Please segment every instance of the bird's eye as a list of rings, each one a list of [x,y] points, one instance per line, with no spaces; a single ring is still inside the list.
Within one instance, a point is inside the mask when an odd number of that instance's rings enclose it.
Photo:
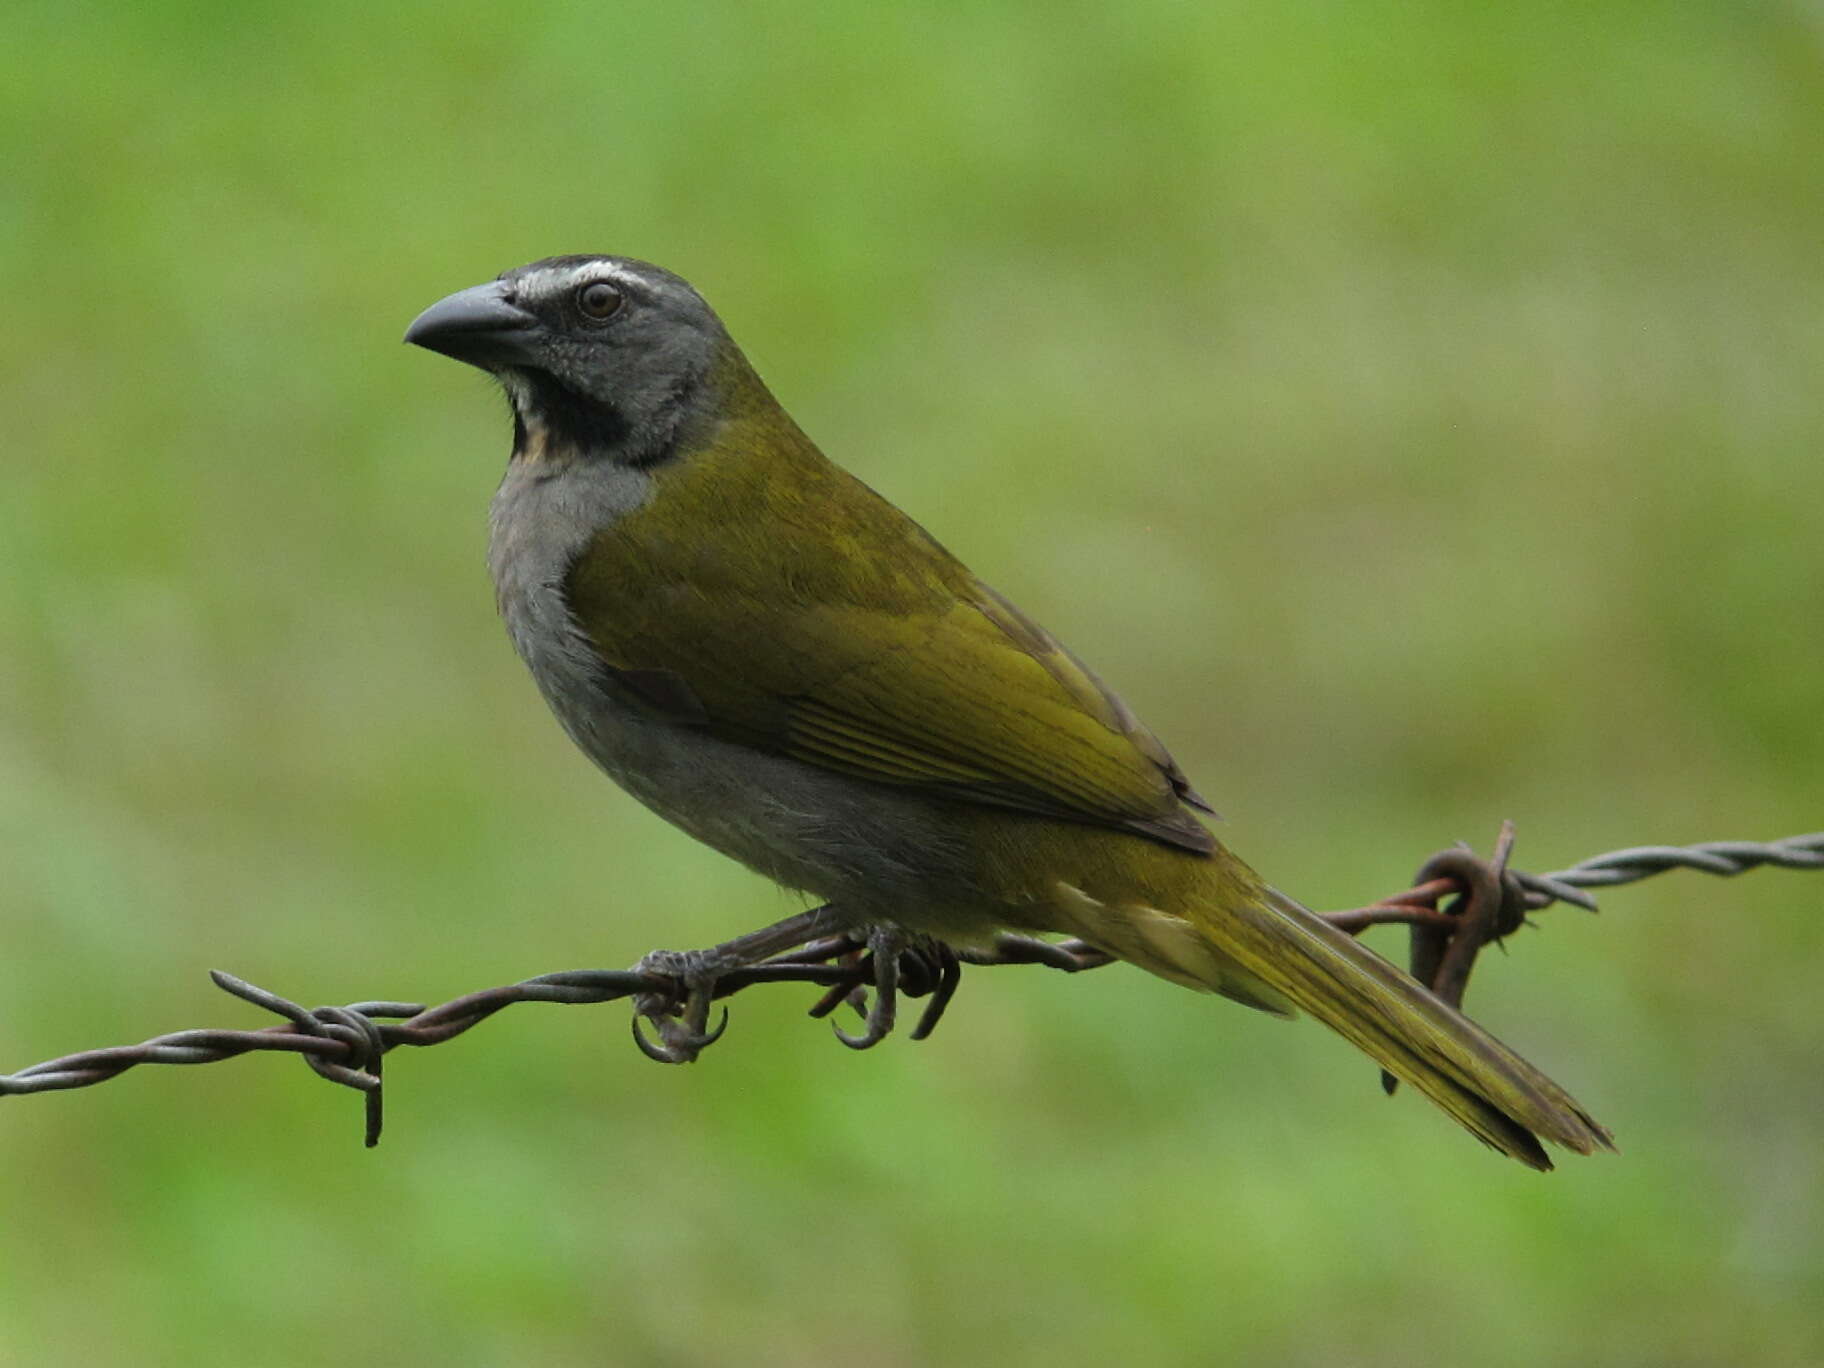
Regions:
[[[619,291],[604,282],[597,281],[579,288],[576,297],[577,306],[586,317],[599,321],[608,318],[619,309],[624,299]]]

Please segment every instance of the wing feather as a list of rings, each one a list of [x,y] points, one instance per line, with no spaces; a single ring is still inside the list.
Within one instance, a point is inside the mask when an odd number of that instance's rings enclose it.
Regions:
[[[1081,661],[876,495],[827,463],[801,469],[795,490],[776,481],[732,487],[729,470],[713,478],[687,464],[667,474],[669,499],[705,498],[729,543],[671,539],[642,509],[599,533],[572,565],[563,586],[572,615],[603,661],[605,678],[677,723],[862,778],[972,802],[1128,830],[1202,854],[1216,843],[1186,805],[1207,809],[1161,743]]]

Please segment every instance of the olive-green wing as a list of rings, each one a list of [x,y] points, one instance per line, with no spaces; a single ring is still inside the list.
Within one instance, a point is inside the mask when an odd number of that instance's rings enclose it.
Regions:
[[[1130,830],[1193,851],[1208,852],[1215,841],[1184,805],[1208,809],[1158,740],[1073,655],[1005,600],[971,579],[965,587],[929,582],[886,596],[885,606],[761,596],[729,583],[709,597],[693,582],[652,587],[638,606],[575,573],[567,586],[571,607],[616,684],[678,722],[704,727],[713,734],[861,778],[969,801]]]

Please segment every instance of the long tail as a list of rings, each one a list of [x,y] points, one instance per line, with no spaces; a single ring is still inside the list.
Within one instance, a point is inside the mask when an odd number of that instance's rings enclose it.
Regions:
[[[1144,907],[1076,907],[1086,938],[1153,972],[1273,1011],[1301,1008],[1361,1049],[1392,1075],[1413,1086],[1485,1143],[1539,1170],[1552,1169],[1540,1138],[1582,1154],[1613,1148],[1610,1134],[1556,1083],[1395,966],[1276,890],[1257,885],[1241,898],[1231,885],[1223,898],[1198,896],[1175,917]]]

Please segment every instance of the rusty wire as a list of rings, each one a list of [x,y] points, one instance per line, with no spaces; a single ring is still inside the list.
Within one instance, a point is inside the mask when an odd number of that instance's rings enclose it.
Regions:
[[[377,1145],[382,1125],[382,1060],[398,1046],[431,1046],[455,1038],[507,1006],[520,1002],[597,1003],[633,998],[635,1038],[652,1058],[685,1063],[722,1034],[698,1029],[678,1052],[651,1046],[638,1030],[642,1017],[672,1032],[694,994],[680,977],[649,968],[562,971],[471,993],[434,1007],[409,1002],[371,1001],[309,1009],[219,970],[210,977],[224,991],[284,1018],[284,1023],[257,1029],[194,1029],[162,1035],[137,1044],[67,1054],[0,1077],[0,1097],[79,1088],[107,1081],[140,1064],[204,1064],[255,1052],[297,1053],[320,1076],[365,1094],[367,1146]],[[1352,936],[1374,925],[1404,924],[1412,933],[1411,972],[1443,999],[1459,1006],[1477,953],[1522,925],[1528,913],[1562,901],[1595,910],[1589,888],[1625,884],[1679,867],[1727,877],[1755,868],[1824,869],[1824,831],[1763,843],[1736,841],[1637,847],[1596,856],[1549,875],[1530,875],[1506,867],[1514,832],[1507,824],[1490,859],[1477,858],[1466,846],[1443,851],[1422,865],[1413,888],[1364,907],[1321,915]],[[1038,964],[1073,973],[1113,963],[1113,958],[1088,943],[1002,934],[987,948],[952,947],[924,938],[895,942],[892,965],[874,963],[883,942],[863,930],[802,938],[794,949],[721,974],[694,997],[705,1004],[762,983],[812,983],[827,990],[810,1013],[824,1017],[845,1003],[891,1027],[892,1007],[877,1000],[896,991],[930,999],[911,1038],[928,1037],[954,994],[963,965]],[[786,929],[818,926],[818,912],[781,923]],[[884,1029],[864,1039],[837,1035],[859,1047],[876,1043]],[[870,986],[877,992],[874,1013],[865,1008]]]

